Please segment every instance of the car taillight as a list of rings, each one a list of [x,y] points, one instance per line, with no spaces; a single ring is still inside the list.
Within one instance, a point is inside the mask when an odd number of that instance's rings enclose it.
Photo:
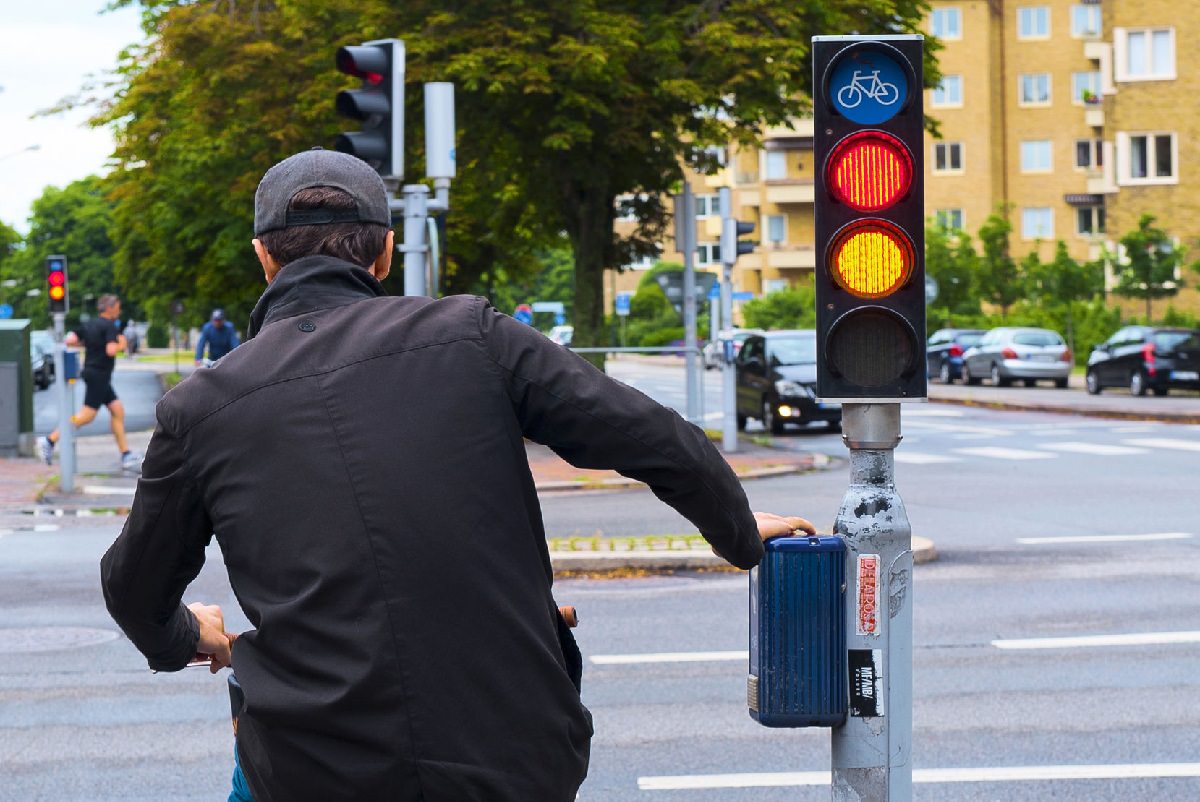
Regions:
[[[1155,348],[1153,343],[1148,343],[1143,346],[1142,351],[1143,358],[1147,372],[1150,376],[1154,376],[1156,372],[1155,357]]]
[[[957,344],[952,344],[948,350],[948,355],[951,357],[960,357],[964,354],[962,347]]]
[[[1017,353],[1014,349],[1005,347],[1001,353],[1004,359],[1012,360],[1019,359],[1019,357]]]
[[[1072,361],[1072,354],[1070,349],[1065,349],[1061,356],[1060,355],[1059,361],[1068,362],[1068,363]]]

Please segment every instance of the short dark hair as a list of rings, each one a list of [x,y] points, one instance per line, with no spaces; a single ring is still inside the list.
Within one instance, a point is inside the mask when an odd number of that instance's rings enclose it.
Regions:
[[[102,294],[97,300],[97,311],[99,312],[106,311],[116,304],[120,302],[119,297],[115,294]]]
[[[262,233],[259,238],[266,249],[281,267],[305,256],[328,255],[367,268],[376,260],[385,247],[387,227],[374,223],[345,222],[313,225],[294,226]],[[310,187],[296,192],[287,205],[290,210],[330,209],[335,210],[357,210],[356,202],[347,192],[331,187]]]

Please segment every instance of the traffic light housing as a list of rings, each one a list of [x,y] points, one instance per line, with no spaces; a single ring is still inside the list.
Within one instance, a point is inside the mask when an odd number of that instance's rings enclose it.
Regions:
[[[731,264],[735,263],[739,255],[751,253],[756,246],[754,242],[741,240],[742,236],[752,233],[755,229],[755,224],[730,218],[724,218],[720,243],[721,255],[721,261],[726,264]]]
[[[361,45],[339,47],[336,54],[336,64],[339,71],[362,80],[360,88],[340,91],[336,98],[336,107],[339,114],[362,122],[361,131],[340,133],[335,140],[335,149],[355,156],[371,165],[385,179],[401,180],[403,174],[405,46],[402,41],[394,39],[368,41]]]
[[[53,255],[46,258],[47,288],[46,287],[50,314],[64,313],[68,312],[69,292],[66,257],[61,255]]]
[[[816,168],[815,225],[816,273],[817,395],[823,399],[860,402],[926,398],[924,253],[922,36],[912,35],[819,37],[813,39],[814,156]]]

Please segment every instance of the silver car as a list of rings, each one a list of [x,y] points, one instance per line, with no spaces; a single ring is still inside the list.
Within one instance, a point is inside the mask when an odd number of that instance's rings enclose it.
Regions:
[[[1072,368],[1072,355],[1062,337],[1055,331],[1039,328],[1000,327],[988,331],[978,343],[964,353],[962,372],[964,383],[977,386],[986,376],[995,386],[1008,386],[1015,380],[1023,380],[1026,386],[1034,386],[1038,380],[1051,380],[1060,388],[1066,388]]]

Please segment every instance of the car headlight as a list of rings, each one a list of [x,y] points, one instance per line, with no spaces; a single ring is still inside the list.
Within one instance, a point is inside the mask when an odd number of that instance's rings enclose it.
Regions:
[[[788,380],[780,380],[775,383],[775,387],[779,396],[788,397],[812,397],[812,392],[808,387],[797,382]]]

